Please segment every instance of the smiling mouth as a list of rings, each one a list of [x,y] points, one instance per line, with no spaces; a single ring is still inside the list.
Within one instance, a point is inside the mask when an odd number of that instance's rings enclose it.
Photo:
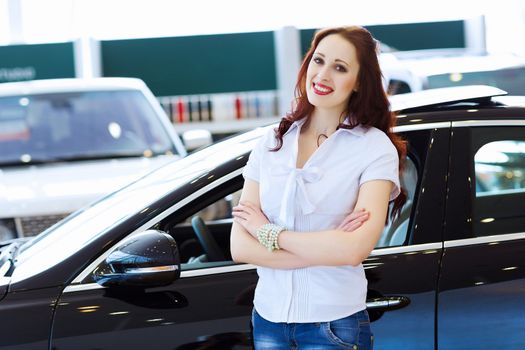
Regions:
[[[333,89],[330,88],[324,85],[317,83],[312,83],[313,91],[318,95],[325,95],[329,94],[333,92]]]

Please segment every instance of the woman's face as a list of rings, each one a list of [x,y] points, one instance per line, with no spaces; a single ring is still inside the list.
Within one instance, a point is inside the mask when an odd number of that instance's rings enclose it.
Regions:
[[[334,110],[334,112],[341,113],[345,110],[350,96],[354,89],[358,88],[356,84],[359,68],[355,46],[338,34],[332,34],[322,39],[315,50],[307,70],[306,83],[306,91],[309,102],[317,108]]]

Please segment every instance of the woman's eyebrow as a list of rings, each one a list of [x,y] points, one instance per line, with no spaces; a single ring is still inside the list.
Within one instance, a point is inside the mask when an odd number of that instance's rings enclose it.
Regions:
[[[344,63],[344,64],[349,66],[349,64],[345,61],[341,59],[336,59],[335,62],[340,62]]]
[[[341,62],[348,66],[351,66],[347,62],[341,59],[336,59],[335,62]],[[318,55],[324,58],[325,58],[325,55],[323,53],[319,52],[314,52],[314,55]]]

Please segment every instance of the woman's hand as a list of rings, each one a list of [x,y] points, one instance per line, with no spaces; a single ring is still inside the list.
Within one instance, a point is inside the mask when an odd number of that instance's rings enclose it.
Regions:
[[[359,228],[362,224],[368,220],[369,216],[369,212],[364,209],[361,209],[354,211],[346,217],[343,221],[338,227],[337,229],[342,229],[343,231],[350,232],[354,231]]]
[[[259,228],[269,222],[268,218],[264,214],[261,209],[256,206],[252,203],[247,201],[240,201],[238,206],[233,207],[232,214],[234,218],[234,221],[238,223],[246,229],[250,234],[256,238],[256,233]]]

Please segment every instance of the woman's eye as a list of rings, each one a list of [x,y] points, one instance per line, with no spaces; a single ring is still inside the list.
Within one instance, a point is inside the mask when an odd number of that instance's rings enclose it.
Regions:
[[[322,58],[316,57],[313,58],[314,63],[318,64],[322,64],[323,62]]]
[[[336,65],[335,69],[340,72],[347,72],[347,70],[344,66],[340,65]]]

